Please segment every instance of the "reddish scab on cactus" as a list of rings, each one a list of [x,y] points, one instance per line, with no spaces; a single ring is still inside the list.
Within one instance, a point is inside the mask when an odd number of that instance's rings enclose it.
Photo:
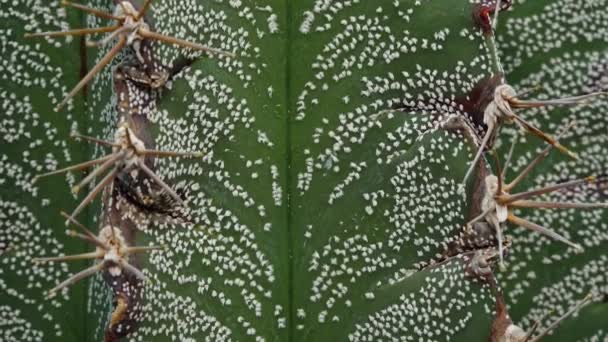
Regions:
[[[500,11],[504,11],[510,8],[512,4],[512,0],[482,0],[482,3],[474,3],[472,11],[472,17],[475,25],[483,31],[484,35],[488,35],[492,34],[494,29],[493,26],[492,17],[496,14],[496,10]]]

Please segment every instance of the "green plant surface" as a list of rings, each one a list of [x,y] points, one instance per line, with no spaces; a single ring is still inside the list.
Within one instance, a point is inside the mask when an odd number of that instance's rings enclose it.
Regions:
[[[317,33],[317,22],[306,33],[309,17],[300,15],[315,6],[313,2],[290,4],[289,26],[284,2],[269,2],[262,10],[244,3],[220,4],[188,1],[177,4],[167,2],[152,6],[157,30],[238,53],[236,60],[199,59],[163,93],[158,111],[150,115],[158,129],[157,144],[161,149],[202,150],[209,154],[200,163],[158,163],[163,178],[190,183],[193,210],[200,223],[192,228],[157,223],[147,227],[143,239],[169,245],[169,252],[150,256],[148,270],[154,283],[147,289],[148,318],[132,339],[191,339],[277,340],[362,339],[385,329],[373,318],[392,307],[408,306],[408,295],[413,303],[430,299],[420,296],[421,288],[436,279],[427,272],[415,273],[415,269],[441,252],[464,222],[466,201],[457,189],[466,168],[468,150],[463,138],[434,129],[432,117],[400,112],[372,119],[377,112],[402,104],[396,100],[418,96],[446,105],[489,73],[487,52],[480,35],[472,28],[468,3],[455,16],[451,5],[431,3],[415,6],[407,2],[378,5],[356,4],[340,12],[333,28]],[[466,278],[445,273],[445,281],[470,300],[439,297],[436,303],[457,307],[440,326],[427,318],[419,322],[396,316],[401,332],[428,336],[488,336],[495,299]],[[157,46],[162,61],[167,65],[185,53],[170,47]],[[407,72],[416,83],[390,91],[391,77],[395,84],[407,82]],[[189,23],[193,20],[208,23],[197,36]],[[347,73],[348,59],[359,56],[352,74]],[[429,20],[439,17],[448,27],[436,28]],[[444,65],[438,61],[447,53],[457,55]],[[451,81],[440,80],[442,73],[453,75]],[[351,51],[337,49],[340,45],[351,46]],[[109,108],[101,100],[97,108]],[[465,322],[481,322],[479,328]],[[103,110],[102,117],[114,117]]]
[[[69,192],[69,187],[79,179],[80,175],[59,176],[40,180],[33,185],[32,178],[37,174],[50,171],[67,164],[81,161],[91,153],[87,148],[73,143],[68,137],[70,130],[85,127],[87,120],[83,113],[83,97],[79,96],[66,112],[54,113],[51,106],[62,99],[64,94],[80,78],[80,40],[60,38],[42,40],[24,39],[24,33],[34,31],[57,30],[70,26],[79,25],[81,18],[78,13],[66,13],[57,3],[42,4],[38,1],[3,1],[0,6],[0,101],[2,109],[0,116],[0,341],[46,341],[53,340],[80,341],[85,338],[86,330],[84,323],[86,290],[84,284],[76,285],[69,293],[50,299],[45,298],[45,292],[83,266],[83,263],[34,265],[31,260],[36,257],[82,252],[84,247],[80,241],[66,237],[64,221],[59,214],[59,210],[68,210],[75,206],[76,200]]]
[[[486,341],[495,316],[495,289],[467,275],[463,255],[429,267],[458,236],[469,216],[470,193],[460,185],[476,149],[457,133],[440,129],[440,122],[458,112],[455,103],[484,78],[496,73],[484,36],[473,26],[470,1],[178,0],[156,0],[149,11],[156,31],[237,53],[237,58],[214,58],[164,45],[154,45],[160,61],[167,66],[185,56],[194,60],[159,93],[158,106],[149,112],[158,149],[206,152],[200,160],[157,160],[157,172],[169,183],[187,190],[195,224],[182,224],[141,216],[137,244],[165,244],[168,249],[142,258],[144,272],[149,276],[143,320],[129,341],[370,341],[400,339],[439,341]],[[0,289],[17,287],[14,282],[37,284],[5,304],[2,292],[0,329],[25,340],[47,340],[61,333],[64,341],[101,340],[111,312],[111,294],[99,275],[51,301],[42,300],[44,292],[83,264],[30,266],[31,257],[80,251],[83,246],[63,236],[63,221],[56,211],[75,208],[76,203],[68,191],[78,174],[39,181],[32,191],[25,186],[44,160],[47,170],[100,155],[102,151],[67,142],[67,133],[75,124],[83,133],[108,138],[114,134],[117,118],[110,66],[90,85],[85,108],[80,96],[72,110],[58,114],[50,109],[79,78],[80,52],[77,41],[57,47],[43,40],[23,41],[26,17],[48,18],[43,30],[78,25],[81,17],[68,8],[70,19],[55,19],[58,4],[23,6],[21,18],[0,24],[0,30],[23,29],[19,34],[3,35],[50,57],[43,64],[54,68],[48,74],[18,58],[9,65],[28,67],[28,77],[52,83],[25,87],[10,73],[2,74],[6,93],[29,94],[32,111],[52,128],[28,127],[33,134],[19,139],[29,142],[39,135],[43,145],[25,149],[24,144],[2,140],[9,147],[2,165],[2,215],[25,237],[38,225],[45,250],[27,249],[27,255],[15,255],[30,238],[23,238],[0,257]],[[520,91],[542,83],[543,89],[528,96],[544,98],[577,94],[606,88],[607,16],[603,0],[577,7],[567,0],[545,5],[530,0],[515,2],[512,11],[501,14],[496,41],[509,85]],[[510,226],[506,230],[514,239],[506,260],[508,269],[497,276],[514,322],[525,329],[551,309],[541,328],[567,310],[591,290],[606,293],[606,212],[559,212],[527,211],[521,216],[552,227],[586,247],[581,255],[534,233]],[[576,163],[554,152],[518,190],[590,174],[606,175],[606,98],[568,109],[526,110],[523,116],[552,134],[574,117],[579,123],[562,141],[582,156]],[[606,303],[593,302],[547,339],[581,341],[606,338]],[[510,172],[511,176],[545,146],[539,139],[519,135]],[[586,190],[555,195],[560,199],[605,201],[606,193]],[[504,127],[497,142],[498,155],[505,157],[516,129]],[[93,65],[111,46],[89,51],[88,64]],[[109,0],[91,0],[88,5],[111,11]],[[96,222],[100,211],[93,208],[81,217]],[[23,182],[22,188],[7,187],[15,173]],[[85,26],[101,26],[106,22],[88,17]],[[561,5],[566,8],[553,16],[542,16]],[[19,268],[36,270],[33,276],[19,274]],[[23,151],[33,151],[23,162]],[[10,127],[5,114],[2,128]],[[122,54],[111,66],[126,58]]]
[[[299,53],[290,68],[291,110],[291,222],[294,257],[293,296],[293,324],[295,340],[344,340],[347,336],[357,340],[384,335],[422,337],[435,333],[433,339],[446,340],[454,335],[465,336],[475,326],[458,327],[456,323],[466,317],[438,322],[412,321],[405,315],[388,316],[385,322],[365,323],[389,309],[408,305],[402,296],[411,294],[408,285],[394,286],[384,292],[378,290],[394,282],[409,284],[414,269],[439,254],[461,228],[467,214],[466,200],[458,190],[466,168],[467,150],[464,139],[441,132],[429,133],[437,119],[450,111],[447,105],[490,73],[488,53],[481,37],[472,25],[470,4],[455,5],[447,2],[363,2],[345,6],[302,1],[291,4],[292,18],[291,51]],[[377,113],[406,105],[414,108],[425,107],[422,116],[404,112]],[[475,311],[477,305],[493,308],[493,299],[486,298],[482,302],[465,307],[464,311]],[[475,329],[479,336],[489,336],[489,323]],[[472,297],[477,295],[475,289],[462,285],[463,292]],[[486,312],[478,319],[486,319],[492,312]],[[374,304],[375,300],[386,304],[384,308]],[[454,56],[447,61],[445,55]]]

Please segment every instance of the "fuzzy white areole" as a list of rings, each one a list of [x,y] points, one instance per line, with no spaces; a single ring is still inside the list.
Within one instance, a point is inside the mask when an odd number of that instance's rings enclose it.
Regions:
[[[144,21],[144,17],[139,15],[139,13],[129,1],[123,1],[115,6],[114,16],[125,19],[122,25],[122,29],[124,29],[124,34],[126,38],[126,44],[133,47],[133,48],[139,61],[143,64],[145,63],[140,50],[141,46],[141,42],[144,38],[140,33],[140,29],[145,32],[150,31],[150,26]],[[111,35],[104,39],[104,41],[113,36]],[[93,42],[92,41],[93,46],[98,45]],[[115,33],[120,31],[118,29]]]
[[[49,297],[51,297],[61,290],[70,286],[81,280],[100,272],[106,271],[113,277],[119,277],[124,276],[124,271],[133,275],[138,279],[142,281],[146,280],[145,275],[138,269],[129,262],[129,257],[134,254],[149,252],[164,249],[164,246],[128,246],[120,230],[111,225],[107,225],[102,228],[97,236],[93,234],[90,230],[72,218],[66,213],[62,212],[63,216],[80,228],[83,233],[79,233],[75,231],[68,231],[68,235],[84,240],[95,245],[96,247],[94,252],[73,255],[39,258],[33,259],[34,263],[55,262],[62,262],[80,260],[97,260],[93,265],[73,275],[66,280],[59,284],[48,292]]]
[[[565,237],[550,229],[516,216],[512,211],[517,208],[573,209],[608,209],[608,203],[579,203],[530,200],[534,197],[564,189],[569,189],[597,182],[596,178],[592,176],[543,187],[514,194],[509,193],[515,186],[531,172],[533,168],[545,158],[556,144],[551,144],[522,170],[516,178],[509,183],[505,183],[504,174],[499,168],[498,176],[491,174],[485,177],[484,182],[485,193],[481,201],[481,213],[466,224],[469,228],[473,223],[484,220],[494,227],[497,239],[500,257],[500,266],[504,269],[503,258],[503,240],[501,224],[507,221],[517,225],[566,244],[578,251],[582,251],[582,246],[571,241]],[[573,126],[573,121],[558,135],[558,139]],[[509,159],[505,164],[505,169],[508,167]]]
[[[108,263],[108,271],[112,276],[117,277],[122,274],[121,260],[129,253],[125,250],[126,244],[122,233],[118,230],[111,226],[106,226],[100,230],[99,235],[101,241],[106,241],[108,245],[109,249],[105,250],[98,246],[97,250],[103,257],[103,262]]]
[[[504,335],[500,340],[500,342],[521,342],[525,341],[528,335],[527,334],[522,328],[514,324],[510,324],[507,328]]]
[[[581,309],[592,301],[596,297],[591,293],[590,293],[577,303],[569,310],[552,322],[544,329],[537,334],[535,333],[544,317],[535,321],[528,331],[526,331],[520,327],[514,324],[510,324],[506,329],[503,336],[499,337],[499,342],[537,342],[541,341],[543,337],[550,333],[562,322],[571,316],[576,314]]]
[[[124,157],[119,162],[119,168],[125,172],[133,171],[137,172],[135,169],[139,163],[143,163],[146,155],[146,150],[144,142],[135,135],[131,129],[129,129],[129,124],[123,121],[119,126],[115,133],[115,143],[117,145],[113,147],[113,154],[123,153]],[[136,177],[136,172],[132,176]]]

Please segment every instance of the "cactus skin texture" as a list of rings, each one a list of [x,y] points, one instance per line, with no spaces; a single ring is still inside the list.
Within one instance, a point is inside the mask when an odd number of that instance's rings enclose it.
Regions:
[[[605,341],[608,337],[608,210],[516,209],[514,214],[555,231],[583,248],[583,252],[510,223],[501,223],[501,250],[495,229],[485,219],[467,228],[466,223],[483,211],[485,176],[496,174],[511,153],[506,179],[512,179],[548,145],[517,125],[501,124],[465,185],[463,181],[488,127],[483,117],[500,84],[509,84],[521,101],[554,99],[608,91],[608,0],[501,1],[497,25],[493,28],[496,2],[429,0],[362,1],[288,0],[154,0],[146,18],[157,32],[235,53],[235,57],[210,58],[204,53],[153,42],[155,70],[167,71],[166,87],[145,87],[140,84],[150,72],[129,72],[128,53],[122,53],[59,113],[51,111],[84,73],[82,63],[93,66],[112,46],[87,49],[79,38],[23,39],[23,33],[105,26],[108,21],[62,9],[59,2],[24,0],[1,4],[0,123],[0,341],[93,341],[121,339],[127,341],[533,341],[569,310],[577,309],[541,341]],[[32,264],[34,257],[89,252],[90,247],[65,235],[60,210],[72,210],[81,201],[68,192],[83,176],[78,172],[30,183],[34,175],[105,155],[105,149],[68,140],[71,131],[112,140],[120,117],[135,106],[141,121],[129,122],[148,148],[169,151],[205,151],[205,157],[189,160],[155,159],[153,170],[187,200],[187,209],[174,207],[175,198],[163,198],[159,206],[143,204],[141,194],[129,192],[141,182],[137,177],[121,177],[110,197],[125,199],[118,208],[99,198],[80,215],[80,222],[98,231],[108,220],[119,226],[129,245],[165,245],[165,251],[139,255],[135,263],[148,279],[136,296],[137,314],[124,310],[124,297],[104,274],[92,277],[47,300],[43,293],[76,271],[92,265],[88,262]],[[577,105],[511,109],[553,139],[573,120],[577,122],[558,142],[579,157],[575,159],[555,149],[511,193],[593,176],[595,182],[542,195],[541,201],[608,203],[608,97],[599,95]],[[81,3],[109,12],[115,7],[111,0],[93,0]],[[126,104],[122,95],[141,92],[151,96],[141,103]],[[129,331],[107,329],[121,317],[128,319]],[[128,81],[117,82],[116,74],[125,71]]]

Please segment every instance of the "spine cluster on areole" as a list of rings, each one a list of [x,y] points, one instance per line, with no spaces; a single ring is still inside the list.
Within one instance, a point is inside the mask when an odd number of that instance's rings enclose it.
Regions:
[[[475,24],[481,31],[489,48],[495,74],[481,81],[464,97],[456,100],[464,113],[443,123],[441,128],[460,131],[477,150],[461,184],[466,187],[468,178],[473,175],[469,220],[458,239],[453,242],[439,258],[439,262],[454,255],[463,255],[467,261],[467,274],[489,284],[496,294],[496,314],[490,337],[491,341],[523,342],[538,341],[553,330],[559,323],[595,299],[596,294],[590,293],[583,298],[572,308],[541,331],[536,331],[540,325],[539,320],[526,331],[514,324],[508,314],[505,301],[494,275],[493,267],[497,264],[501,270],[505,269],[504,257],[512,245],[512,241],[503,234],[504,225],[508,222],[560,242],[578,252],[583,252],[583,245],[573,241],[551,229],[516,215],[513,211],[520,208],[543,209],[577,209],[581,210],[608,209],[608,203],[589,203],[536,200],[540,196],[606,181],[593,175],[515,193],[510,193],[526,177],[555,149],[573,159],[580,157],[558,141],[577,123],[571,120],[555,138],[524,119],[513,110],[553,106],[573,106],[588,103],[608,93],[601,91],[558,99],[540,100],[523,100],[519,98],[530,91],[517,92],[507,82],[500,65],[494,42],[498,13],[511,8],[511,0],[489,0],[473,5],[472,17]],[[498,139],[501,126],[510,123],[518,126],[523,133],[535,135],[546,142],[547,146],[508,183],[505,176],[515,146],[516,138],[503,164],[492,148]],[[486,159],[486,152],[493,152],[495,173]]]
[[[145,15],[152,1],[146,0],[140,8],[129,1],[114,0],[115,9],[112,13],[66,1],[61,2],[65,6],[75,8],[100,18],[117,21],[113,26],[27,34],[26,37],[81,35],[106,32],[106,38],[96,42],[87,42],[87,46],[113,45],[109,52],[93,67],[54,110],[59,111],[105,67],[120,53],[124,51],[122,60],[112,70],[113,88],[116,100],[117,124],[113,142],[73,133],[72,138],[83,140],[111,149],[110,153],[102,157],[37,176],[34,181],[41,177],[96,167],[77,185],[71,189],[74,194],[95,181],[96,176],[102,178],[71,214],[61,213],[67,220],[66,224],[71,223],[80,229],[67,231],[69,235],[91,243],[96,248],[91,252],[77,255],[37,258],[35,262],[58,262],[87,259],[95,261],[93,265],[75,274],[48,292],[49,297],[89,276],[100,273],[113,295],[113,311],[105,331],[105,341],[115,341],[133,332],[143,317],[143,305],[146,276],[138,268],[139,264],[138,255],[147,252],[162,250],[164,246],[134,246],[139,223],[133,211],[146,216],[165,217],[183,222],[190,222],[184,192],[178,193],[155,173],[155,159],[178,157],[202,158],[203,154],[199,152],[180,152],[156,150],[151,123],[147,115],[155,109],[158,92],[180,68],[169,69],[154,58],[153,41],[175,45],[208,53],[229,56],[234,55],[197,44],[154,32],[146,20]],[[75,219],[83,209],[101,195],[103,206],[99,233],[95,234]]]

